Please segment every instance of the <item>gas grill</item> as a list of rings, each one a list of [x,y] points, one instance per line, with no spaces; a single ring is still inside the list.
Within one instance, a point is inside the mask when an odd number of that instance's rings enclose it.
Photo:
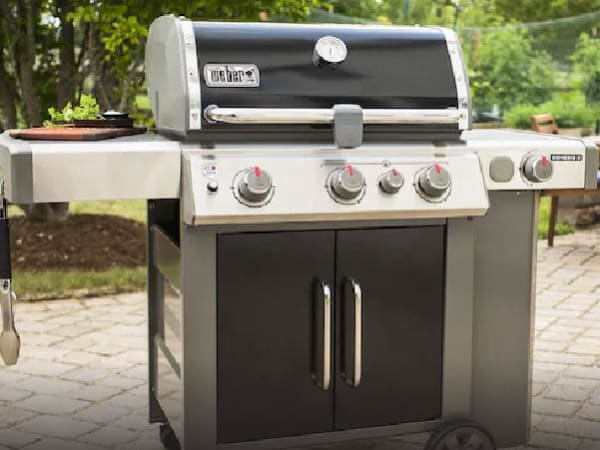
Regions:
[[[500,130],[471,131],[468,81],[456,34],[443,28],[229,23],[202,23],[165,15],[151,25],[146,54],[148,90],[159,135],[144,135],[90,143],[23,142],[0,136],[0,164],[4,170],[7,199],[16,203],[133,198],[148,199],[150,420],[162,423],[161,438],[168,448],[215,450],[277,449],[336,442],[351,449],[350,441],[434,430],[428,449],[442,449],[454,443],[484,449],[523,444],[529,436],[532,324],[534,306],[537,203],[540,189],[596,188],[597,151],[577,139]]]

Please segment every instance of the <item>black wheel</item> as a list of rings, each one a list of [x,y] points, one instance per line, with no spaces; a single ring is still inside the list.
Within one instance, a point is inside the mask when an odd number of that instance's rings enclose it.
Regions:
[[[468,420],[457,420],[442,424],[432,435],[426,446],[426,450],[496,450],[496,445],[492,436],[485,428],[476,422]]]
[[[181,450],[180,444],[173,430],[169,424],[164,424],[160,426],[160,439],[163,446],[168,450]]]

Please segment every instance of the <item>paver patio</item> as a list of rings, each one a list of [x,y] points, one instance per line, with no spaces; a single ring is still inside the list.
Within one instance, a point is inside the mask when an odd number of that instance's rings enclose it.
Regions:
[[[0,449],[63,450],[87,450],[103,448],[147,450],[161,449],[157,425],[147,425],[146,312],[145,293],[95,299],[58,301],[18,305],[17,323],[22,337],[22,356],[18,366],[10,368],[0,367]],[[534,362],[533,408],[531,445],[540,448],[600,450],[600,226],[558,238],[554,248],[550,249],[540,240],[538,255],[536,335]],[[414,435],[379,442],[347,445],[342,448],[388,450],[421,448],[426,435]]]

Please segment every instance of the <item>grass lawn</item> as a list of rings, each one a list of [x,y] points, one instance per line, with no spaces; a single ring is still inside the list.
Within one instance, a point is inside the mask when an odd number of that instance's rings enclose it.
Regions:
[[[124,200],[120,201],[81,202],[74,202],[70,203],[70,212],[73,214],[104,214],[120,216],[141,222],[146,222],[146,202],[143,200]],[[9,216],[19,215],[23,214],[22,210],[16,206],[12,205],[9,208]]]
[[[540,203],[538,218],[538,239],[546,239],[548,234],[548,223],[550,211],[550,207],[551,199],[548,197],[542,197]],[[573,233],[575,229],[572,225],[566,224],[557,224],[555,232],[556,235],[561,235]]]
[[[117,268],[104,271],[57,270],[37,271],[15,269],[13,275],[13,287],[20,300],[30,301],[37,300],[94,296],[136,291],[146,288],[146,266],[137,268]],[[120,216],[142,222],[146,222],[146,201],[132,201],[74,202],[69,206],[72,214],[107,214]],[[23,214],[19,208],[13,205],[9,209],[9,215],[19,215]]]
[[[97,272],[88,271],[68,270],[29,271],[15,270],[13,276],[13,290],[17,293],[19,300],[28,301],[33,301],[49,299],[72,298],[81,298],[100,295],[108,295],[145,289],[146,285],[147,271],[146,266],[137,268],[120,268]]]

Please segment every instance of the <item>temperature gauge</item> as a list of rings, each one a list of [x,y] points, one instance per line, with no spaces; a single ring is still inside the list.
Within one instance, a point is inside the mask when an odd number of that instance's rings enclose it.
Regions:
[[[313,59],[316,65],[324,64],[340,64],[347,58],[347,48],[344,42],[339,38],[332,36],[324,36],[317,41],[313,55]]]

